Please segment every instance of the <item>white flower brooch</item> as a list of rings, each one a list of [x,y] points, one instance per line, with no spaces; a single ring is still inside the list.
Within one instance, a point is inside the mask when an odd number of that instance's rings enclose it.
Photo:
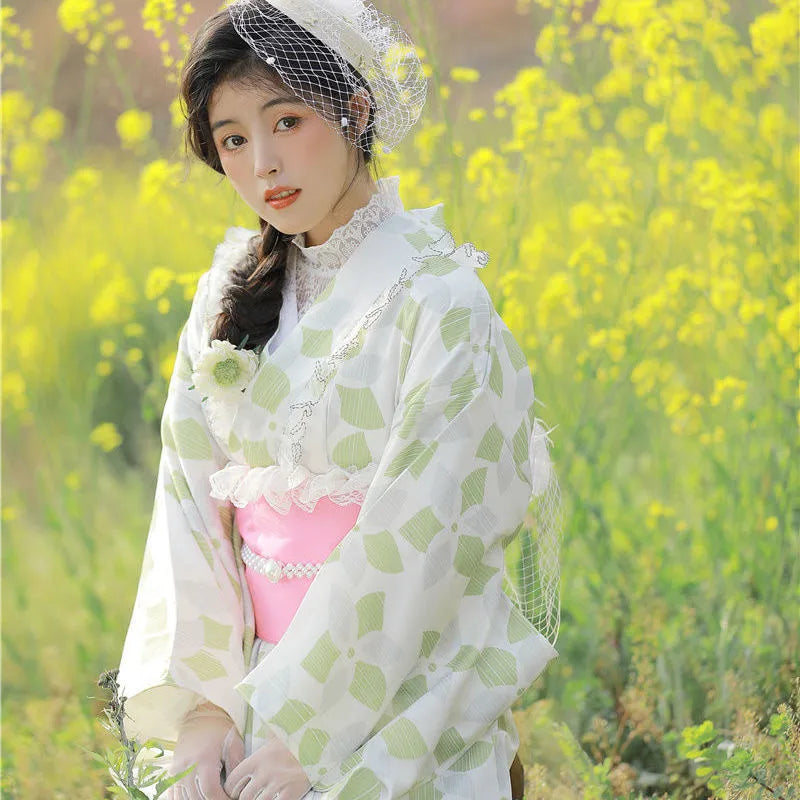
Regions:
[[[247,336],[239,347],[226,340],[213,340],[198,361],[192,374],[193,386],[201,392],[203,401],[209,398],[222,402],[234,402],[240,399],[240,396],[254,375],[259,363],[259,356],[256,351],[243,349]]]

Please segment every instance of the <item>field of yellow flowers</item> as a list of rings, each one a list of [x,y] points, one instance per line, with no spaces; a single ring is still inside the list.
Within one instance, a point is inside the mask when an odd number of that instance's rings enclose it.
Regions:
[[[481,273],[503,317],[527,352],[552,436],[565,509],[559,657],[515,707],[527,777],[527,798],[800,797],[800,588],[800,460],[799,456],[800,274],[798,259],[798,0],[517,0],[520,23],[532,27],[531,64],[495,93],[491,108],[472,107],[469,90],[482,77],[474,68],[437,64],[435,33],[427,23],[424,0],[408,1],[430,80],[429,107],[403,150],[381,157],[383,174],[399,174],[407,209],[441,201],[455,238],[491,252],[492,262]],[[131,41],[112,1],[62,0],[56,8],[61,34],[83,45],[88,88],[97,69],[114,75],[129,107],[116,121],[117,149],[93,147],[90,113],[69,127],[57,102],[30,89],[32,40],[8,4],[0,11],[6,91],[2,93],[2,421],[3,429],[2,562],[3,798],[88,800],[107,796],[108,775],[90,755],[114,744],[99,723],[105,699],[96,677],[117,664],[134,597],[151,507],[159,448],[159,421],[179,335],[197,282],[227,226],[258,224],[224,180],[182,157],[178,103],[164,110],[172,125],[169,140],[155,136],[153,116],[140,108],[120,62]],[[174,85],[188,37],[200,22],[189,2],[142,0],[141,34],[158,38],[165,78]]]

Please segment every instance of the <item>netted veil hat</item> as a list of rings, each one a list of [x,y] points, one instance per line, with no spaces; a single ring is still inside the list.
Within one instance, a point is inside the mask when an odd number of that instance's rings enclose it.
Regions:
[[[365,129],[372,127],[375,139],[385,152],[391,152],[402,140],[420,116],[426,100],[427,80],[416,47],[396,21],[364,0],[235,0],[227,7],[231,20],[238,34],[263,61],[272,66],[290,89],[312,109],[318,110],[320,98],[331,98],[337,108],[346,108],[352,95],[364,94],[363,78],[374,96],[374,116]],[[346,77],[346,86],[332,79],[329,66],[332,56],[339,62]],[[287,18],[313,35],[300,40],[287,29]],[[338,129],[347,128],[354,121],[343,116],[327,123]],[[364,135],[358,138],[358,145],[366,149]]]

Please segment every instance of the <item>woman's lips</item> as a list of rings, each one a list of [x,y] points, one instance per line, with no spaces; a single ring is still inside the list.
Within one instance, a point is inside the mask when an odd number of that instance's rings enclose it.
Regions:
[[[273,208],[280,209],[284,208],[290,205],[298,199],[301,190],[297,189],[293,194],[287,197],[272,199],[268,199],[267,201]]]

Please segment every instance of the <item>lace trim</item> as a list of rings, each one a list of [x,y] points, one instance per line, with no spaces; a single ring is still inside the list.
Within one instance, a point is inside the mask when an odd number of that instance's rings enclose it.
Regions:
[[[353,473],[337,467],[325,473],[314,473],[300,464],[286,469],[277,464],[266,467],[252,467],[231,461],[224,468],[210,475],[211,496],[220,500],[230,500],[233,505],[240,508],[263,497],[279,513],[286,514],[293,503],[311,513],[321,497],[328,497],[338,505],[363,502],[367,490],[377,470],[377,464],[371,464]]]
[[[298,234],[293,240],[295,258],[290,259],[288,268],[294,271],[298,316],[303,315],[336,272],[350,257],[367,235],[389,217],[396,213],[402,213],[404,208],[398,192],[399,175],[378,180],[378,191],[373,194],[366,205],[356,210],[348,222],[335,229],[328,240],[320,245],[305,246],[305,233]]]

